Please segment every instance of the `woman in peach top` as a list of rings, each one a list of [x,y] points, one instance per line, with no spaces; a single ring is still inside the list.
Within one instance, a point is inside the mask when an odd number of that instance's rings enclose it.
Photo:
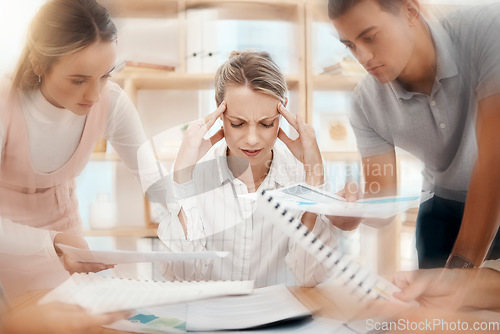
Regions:
[[[43,5],[34,18],[29,29],[27,41],[12,80],[5,78],[0,82],[0,217],[5,222],[26,225],[40,229],[56,243],[60,239],[79,247],[87,247],[81,236],[81,221],[78,211],[78,203],[75,193],[75,179],[85,167],[98,140],[104,138],[110,142],[122,160],[133,173],[139,174],[138,150],[146,141],[136,109],[120,87],[108,80],[115,65],[117,49],[117,31],[106,9],[93,0],[52,0]],[[52,259],[21,256],[13,254],[0,254],[0,280],[8,295],[14,295],[30,289],[54,287],[68,276],[53,249]],[[145,190],[153,183],[158,173],[154,156],[145,154],[147,162],[141,161],[141,179]],[[84,268],[74,262],[70,271],[98,271],[107,267],[99,264]],[[150,173],[148,182],[142,174],[143,165]]]

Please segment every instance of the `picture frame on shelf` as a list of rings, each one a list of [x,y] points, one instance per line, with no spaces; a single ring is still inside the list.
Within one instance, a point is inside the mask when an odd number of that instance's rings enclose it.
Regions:
[[[348,116],[344,113],[319,113],[320,127],[318,130],[318,143],[322,151],[347,152],[356,152],[357,150],[355,136],[349,121]]]

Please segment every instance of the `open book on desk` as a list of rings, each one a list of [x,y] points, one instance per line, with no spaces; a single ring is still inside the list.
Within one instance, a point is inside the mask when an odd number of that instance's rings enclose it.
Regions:
[[[241,295],[253,293],[254,281],[194,281],[190,282],[184,281],[145,281],[107,277],[92,273],[86,274],[75,273],[67,280],[51,291],[40,300],[39,305],[55,301],[78,305],[86,309],[91,313],[95,314],[126,310],[130,310],[158,305],[171,304],[229,295]]]

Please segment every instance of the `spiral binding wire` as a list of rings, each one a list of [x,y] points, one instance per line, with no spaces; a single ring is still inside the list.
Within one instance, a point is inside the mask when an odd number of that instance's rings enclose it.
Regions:
[[[401,291],[395,285],[367,269],[345,255],[325,244],[305,226],[283,207],[269,194],[264,190],[261,194],[259,201],[259,207],[269,209],[269,213],[274,215],[273,223],[280,228],[291,238],[312,255],[330,271],[334,278],[340,278],[344,285],[349,288],[351,293],[356,295],[362,300],[383,298],[389,300],[396,300],[392,296],[392,292]]]

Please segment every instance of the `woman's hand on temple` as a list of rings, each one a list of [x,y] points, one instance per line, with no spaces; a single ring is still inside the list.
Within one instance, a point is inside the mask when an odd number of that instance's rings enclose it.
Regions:
[[[306,183],[313,186],[318,186],[324,183],[324,169],[321,154],[316,139],[314,128],[303,121],[300,115],[294,116],[284,107],[282,103],[278,103],[278,111],[298,133],[299,137],[293,140],[286,135],[284,131],[280,128],[278,133],[278,137],[289,149],[296,158],[303,163],[306,174]]]
[[[224,138],[224,133],[222,128],[209,139],[204,139],[204,137],[209,130],[215,123],[218,118],[226,111],[226,103],[224,100],[215,111],[202,119],[192,122],[186,130],[184,135],[184,139],[180,147],[179,152],[174,167],[174,181],[179,184],[186,183],[192,179],[192,173],[196,164],[210,149],[217,142]]]

